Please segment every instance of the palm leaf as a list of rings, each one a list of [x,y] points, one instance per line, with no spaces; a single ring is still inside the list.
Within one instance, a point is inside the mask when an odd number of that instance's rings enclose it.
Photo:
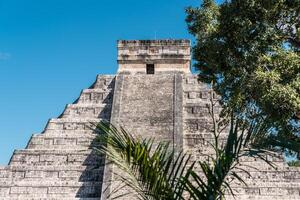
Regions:
[[[102,121],[98,126],[98,132],[105,145],[102,146],[98,151],[106,154],[109,159],[117,166],[121,169],[123,173],[117,175],[123,183],[120,188],[128,187],[133,190],[139,199],[148,200],[161,200],[165,199],[170,200],[183,200],[186,193],[190,199],[201,200],[214,200],[223,199],[226,190],[234,195],[227,178],[230,177],[246,185],[246,183],[234,169],[237,169],[243,172],[247,172],[238,166],[240,157],[247,156],[260,158],[272,166],[272,163],[265,158],[265,154],[271,154],[272,152],[262,148],[262,143],[257,142],[266,138],[267,134],[266,125],[262,122],[252,122],[249,124],[232,114],[230,122],[230,127],[227,139],[224,145],[217,142],[220,134],[216,131],[213,131],[215,142],[213,149],[215,153],[213,156],[209,155],[210,161],[191,162],[189,156],[180,152],[179,153],[170,147],[169,143],[155,143],[153,139],[145,139],[141,140],[134,137],[121,128],[120,130],[108,123]],[[195,165],[200,165],[201,171],[195,171]],[[116,197],[121,198],[127,193]],[[215,128],[220,129],[215,124]],[[190,168],[187,164],[191,164]]]
[[[123,129],[118,130],[117,128],[106,122],[100,122],[97,129],[102,133],[101,138],[107,143],[99,149],[99,152],[105,153],[110,160],[121,169],[124,174],[118,175],[125,185],[135,191],[136,194],[142,199],[183,199],[183,187],[180,178],[184,175],[186,167],[190,158],[181,152],[177,156],[174,150],[170,148],[168,143],[159,143],[154,145],[153,139],[148,139],[140,140],[134,138]]]

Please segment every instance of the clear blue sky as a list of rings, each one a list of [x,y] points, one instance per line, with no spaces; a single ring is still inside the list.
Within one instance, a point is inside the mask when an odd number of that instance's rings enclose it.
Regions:
[[[0,165],[6,165],[15,149],[24,149],[32,133],[40,133],[44,128],[48,119],[57,116],[63,111],[65,104],[73,102],[79,95],[81,90],[90,86],[95,79],[97,74],[115,74],[117,69],[116,56],[116,39],[145,39],[164,38],[184,38],[193,39],[186,29],[184,8],[188,6],[196,6],[200,4],[200,0],[84,0],[0,0],[0,88],[1,92],[0,105]]]

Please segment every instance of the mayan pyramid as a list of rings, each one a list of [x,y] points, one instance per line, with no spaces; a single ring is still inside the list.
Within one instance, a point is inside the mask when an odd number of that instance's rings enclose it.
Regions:
[[[8,165],[0,168],[0,200],[23,199],[62,199],[66,200],[73,199],[91,200],[106,199],[111,187],[108,182],[113,179],[111,169],[105,165],[105,159],[96,155],[92,149],[97,143],[94,132],[90,129],[91,123],[96,123],[102,120],[106,120],[118,126],[122,126],[137,137],[153,137],[157,140],[169,140],[175,148],[184,150],[193,154],[194,159],[204,159],[200,154],[210,148],[208,142],[212,136],[205,128],[211,124],[206,105],[209,101],[210,92],[207,86],[197,80],[197,76],[190,72],[191,61],[189,40],[140,40],[126,41],[118,41],[118,62],[119,68],[116,75],[98,75],[94,84],[89,88],[82,91],[79,98],[72,104],[67,105],[62,114],[57,118],[50,119],[43,132],[32,136],[26,148],[14,152]],[[238,200],[279,200],[300,199],[300,171],[295,168],[288,167],[281,159],[269,157],[277,166],[277,171],[265,163],[254,159],[247,158],[243,161],[251,166],[259,167],[259,172],[251,168],[248,169],[252,177],[244,176],[248,186],[237,184],[233,186]],[[228,199],[233,199],[229,195]]]

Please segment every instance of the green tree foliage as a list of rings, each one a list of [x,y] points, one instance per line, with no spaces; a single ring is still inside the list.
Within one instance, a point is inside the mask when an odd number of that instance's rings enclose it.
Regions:
[[[201,6],[187,9],[187,22],[190,33],[196,37],[196,43],[193,49],[193,56],[196,61],[195,66],[199,71],[199,79],[208,83],[213,82],[215,91],[221,96],[224,107],[250,119],[260,117],[268,121],[268,126],[276,139],[299,141],[300,131],[300,0],[233,0],[218,4],[211,0],[204,0]],[[299,148],[292,151],[299,152]]]

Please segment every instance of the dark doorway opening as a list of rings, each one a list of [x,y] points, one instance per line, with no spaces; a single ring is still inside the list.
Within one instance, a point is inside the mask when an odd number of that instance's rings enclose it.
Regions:
[[[146,73],[149,74],[154,74],[155,73],[154,64],[146,64]]]

